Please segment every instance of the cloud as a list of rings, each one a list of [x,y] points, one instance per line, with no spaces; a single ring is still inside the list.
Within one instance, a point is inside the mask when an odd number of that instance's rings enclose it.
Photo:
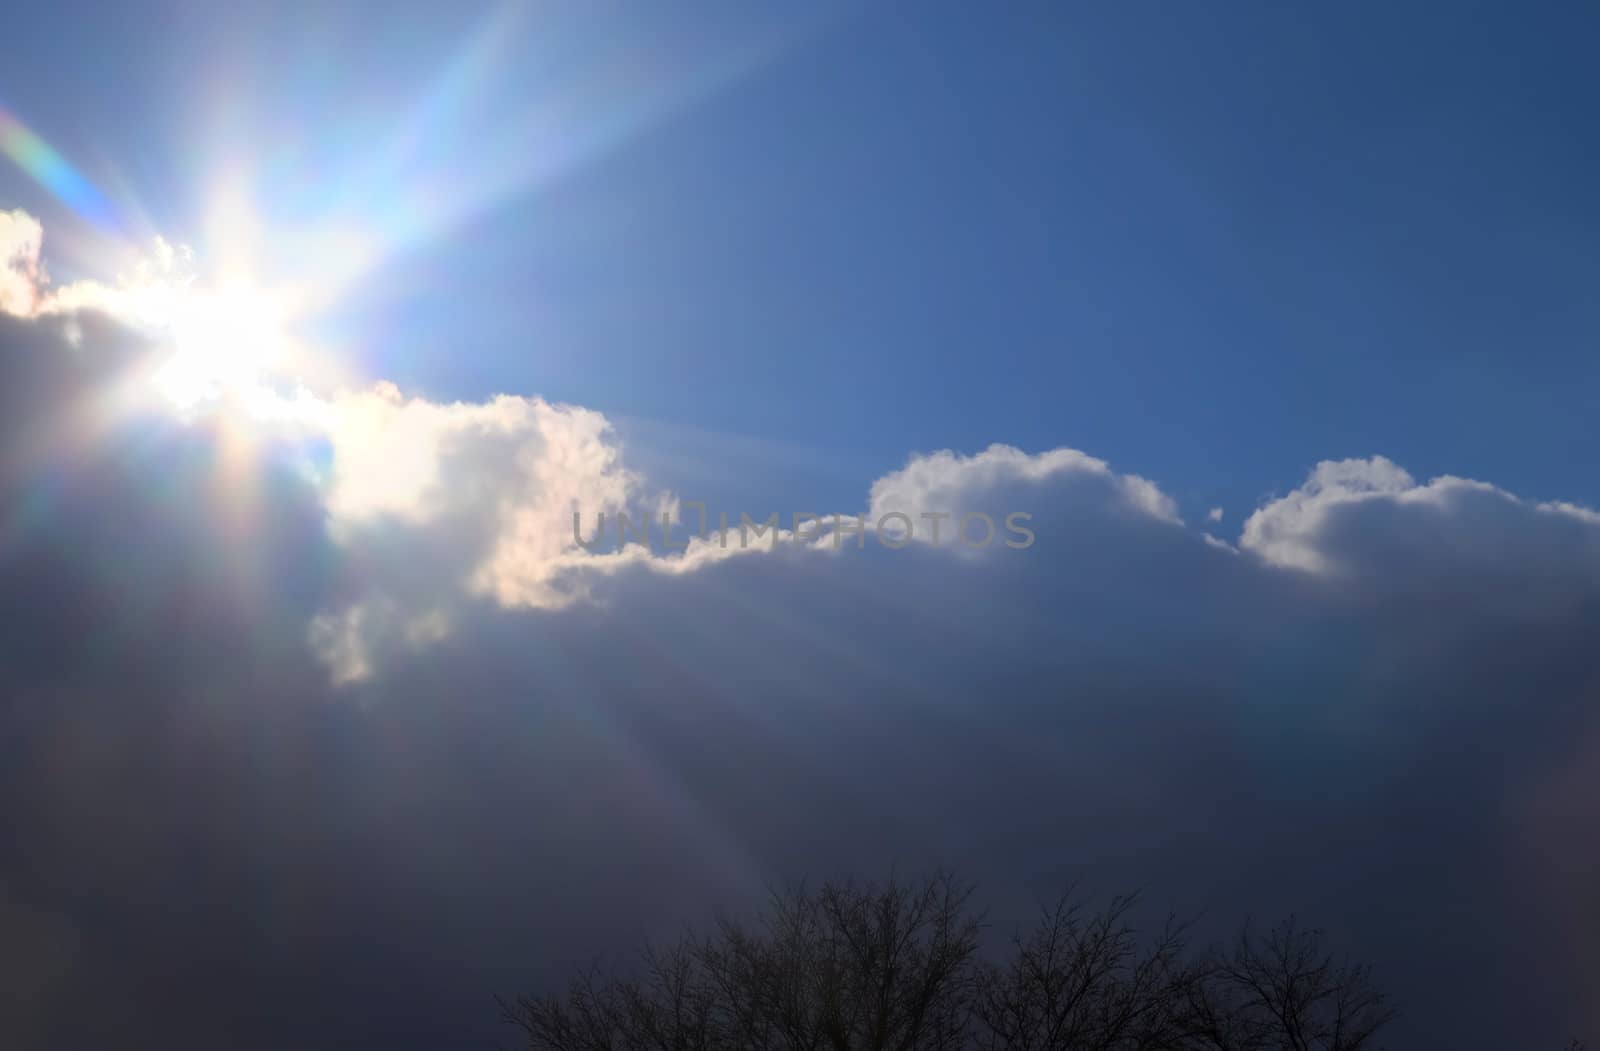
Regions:
[[[333,464],[327,499],[336,538],[369,570],[366,593],[347,608],[320,616],[311,629],[314,643],[341,684],[371,677],[373,649],[405,643],[413,648],[441,641],[462,602],[486,597],[504,608],[556,609],[587,598],[621,572],[682,576],[732,557],[800,547],[799,561],[816,561],[845,549],[922,542],[964,558],[1033,544],[1033,517],[1066,494],[1080,508],[1180,527],[1175,503],[1148,479],[1113,472],[1105,462],[1068,448],[1032,455],[998,444],[970,457],[947,451],[911,458],[905,467],[872,483],[864,512],[813,512],[816,521],[801,521],[798,541],[794,515],[759,518],[706,509],[687,515],[670,493],[644,494],[643,479],[625,468],[606,418],[593,411],[504,396],[480,405],[433,405],[385,385],[367,394],[337,399],[326,406]],[[590,550],[606,515],[612,519],[600,550]],[[628,542],[622,543],[617,513],[628,514]]]
[[[1075,875],[1102,889],[1142,885],[1155,902],[1227,921],[1299,910],[1376,967],[1405,1003],[1414,1041],[1556,1045],[1591,1024],[1599,963],[1583,932],[1600,866],[1582,835],[1596,820],[1600,515],[1456,477],[1421,482],[1383,458],[1329,462],[1247,518],[1235,545],[1186,525],[1160,486],[1076,450],[933,452],[861,487],[869,522],[894,510],[914,517],[917,543],[693,540],[684,552],[576,544],[570,512],[693,516],[636,472],[602,413],[521,396],[441,405],[387,387],[306,395],[280,414],[240,425],[234,405],[176,417],[153,403],[107,412],[97,394],[161,353],[148,336],[94,311],[0,315],[0,816],[0,918],[48,960],[48,992],[22,1023],[37,1046],[83,1046],[137,1030],[163,1046],[211,1046],[220,1030],[260,1042],[431,1046],[493,1037],[486,995],[556,978],[600,953],[760,897],[764,880],[950,861],[983,882],[1003,921]],[[933,544],[923,513],[1030,513],[1030,546]]]
[[[43,263],[44,231],[39,220],[18,208],[8,212],[0,211],[0,313],[28,317],[91,311],[109,315],[131,326],[158,327],[170,322],[173,309],[196,279],[192,249],[156,238],[143,251],[134,255],[134,266],[109,284],[88,278],[63,285],[53,284]]]
[[[1391,461],[1379,458],[1321,462],[1301,487],[1255,511],[1246,522],[1238,546],[1273,567],[1310,573],[1324,579],[1328,588],[1396,601],[1436,602],[1447,599],[1471,610],[1486,609],[1530,615],[1553,612],[1580,612],[1600,587],[1600,520],[1592,511],[1569,504],[1532,503],[1485,482],[1443,475],[1422,485]]]
[[[448,633],[451,608],[473,596],[486,596],[505,606],[560,607],[575,596],[559,581],[563,558],[576,547],[570,522],[572,512],[614,513],[626,507],[639,489],[639,478],[621,467],[617,448],[608,441],[609,424],[598,412],[505,395],[481,404],[438,404],[403,396],[393,385],[381,384],[367,392],[339,395],[318,405],[319,437],[327,442],[332,460],[324,490],[333,535],[361,574],[360,591],[346,608],[319,616],[312,628],[313,640],[342,682],[362,678],[371,671],[366,652],[380,636],[399,631],[414,646],[436,642]]]
[[[873,521],[888,513],[904,513],[916,520],[924,513],[971,511],[1009,488],[1059,479],[1092,479],[1103,485],[1109,499],[1157,519],[1180,524],[1175,502],[1150,481],[1134,475],[1118,475],[1103,461],[1076,450],[1061,448],[1034,455],[998,443],[973,456],[962,456],[950,451],[914,456],[903,469],[872,482],[868,510]]]
[[[59,917],[33,909],[13,897],[4,885],[0,883],[0,1009],[0,1031],[10,1046],[37,1046],[44,1039],[39,1024],[41,1004],[49,1004],[54,1011],[66,1007],[57,996],[72,966],[76,950],[76,934],[73,928]]]
[[[0,312],[23,316],[31,314],[35,307],[39,288],[44,281],[40,261],[42,242],[42,228],[37,219],[20,210],[0,211]]]

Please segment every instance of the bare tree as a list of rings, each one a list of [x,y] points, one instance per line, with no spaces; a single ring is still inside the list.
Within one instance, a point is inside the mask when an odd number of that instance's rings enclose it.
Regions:
[[[892,879],[885,885],[828,882],[816,893],[803,888],[774,894],[768,914],[759,929],[724,920],[710,937],[684,939],[668,951],[646,950],[640,977],[604,977],[592,969],[575,980],[564,997],[523,997],[503,1006],[507,1019],[525,1031],[531,1047],[553,1051],[698,1051],[715,1048],[782,1049],[788,1051],[906,1051],[963,1047],[981,921],[967,911],[971,889],[944,872],[913,885]]]
[[[1188,1001],[1189,1046],[1226,1051],[1355,1051],[1372,1046],[1373,1038],[1397,1015],[1386,994],[1376,987],[1367,966],[1336,961],[1326,949],[1322,931],[1299,929],[1292,918],[1258,939],[1246,927],[1230,951],[1214,950],[1204,965],[1200,981],[1190,987]]]
[[[1130,922],[1137,900],[1129,895],[1090,911],[1069,894],[1043,912],[1036,928],[1013,939],[1010,953],[999,962],[979,958],[982,918],[970,908],[972,889],[945,872],[917,882],[833,883],[776,893],[758,925],[723,919],[707,936],[687,936],[667,949],[646,949],[635,972],[623,977],[593,968],[576,976],[563,996],[521,997],[501,1008],[535,1051],[1204,1051],[1361,1051],[1395,1015],[1365,967],[1336,962],[1325,949],[1323,935],[1286,924],[1257,939],[1246,929],[1230,949],[1190,955],[1183,925],[1170,920],[1146,937]]]
[[[1183,960],[1183,928],[1171,920],[1144,949],[1128,917],[1136,902],[1135,896],[1118,897],[1099,912],[1087,912],[1069,893],[1044,912],[1036,929],[1028,937],[1014,936],[1012,958],[1006,966],[990,964],[982,970],[974,1012],[974,1043],[980,1049],[1030,1051],[1174,1048],[1184,1032],[1183,1009],[1202,972]]]

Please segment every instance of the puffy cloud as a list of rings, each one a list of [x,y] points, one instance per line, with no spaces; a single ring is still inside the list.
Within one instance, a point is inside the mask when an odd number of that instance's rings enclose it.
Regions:
[[[44,281],[40,260],[42,241],[42,228],[37,219],[20,210],[0,211],[0,312],[26,317],[34,311],[40,288]]]
[[[324,491],[333,534],[362,578],[349,606],[320,616],[312,627],[312,639],[341,682],[364,678],[372,671],[367,651],[382,641],[398,639],[415,646],[432,644],[447,635],[453,608],[477,595],[508,607],[559,608],[580,594],[566,570],[580,547],[573,526],[573,514],[615,514],[636,504],[641,480],[623,466],[608,423],[600,413],[532,398],[501,396],[481,404],[439,404],[403,396],[393,385],[381,384],[371,390],[315,402],[313,415],[331,456]],[[651,513],[635,507],[636,519]]]
[[[1600,519],[1592,511],[1569,504],[1529,502],[1488,483],[1444,475],[1422,485],[1391,461],[1378,458],[1320,463],[1301,487],[1259,509],[1246,522],[1238,545],[1271,566],[1316,574],[1332,589],[1393,601],[1462,602],[1469,609],[1492,609],[1529,615],[1582,610],[1600,586]]]
[[[670,493],[645,497],[642,479],[625,468],[605,417],[588,410],[505,396],[477,405],[439,405],[405,397],[386,384],[371,393],[334,399],[325,410],[333,463],[327,494],[336,537],[368,571],[362,596],[346,608],[321,615],[311,629],[314,644],[342,684],[371,677],[378,647],[431,645],[445,636],[460,604],[479,596],[507,608],[555,609],[594,595],[604,582],[629,571],[681,577],[735,556],[800,546],[811,561],[867,545],[895,547],[914,540],[970,559],[1033,545],[1040,514],[1083,532],[1087,515],[1103,528],[1123,528],[1125,519],[1181,527],[1174,502],[1148,479],[1115,473],[1106,463],[1070,448],[1031,454],[1000,444],[968,457],[948,451],[911,457],[905,467],[871,484],[866,511],[819,513],[815,522],[761,521],[684,514]],[[628,515],[628,543],[622,544],[618,512]]]
[[[1402,497],[1417,490],[1413,478],[1406,472],[1382,456],[1366,460],[1322,461],[1301,487],[1255,512],[1246,521],[1240,543],[1272,564],[1314,571],[1328,570],[1328,564],[1315,547],[1315,539],[1327,526],[1328,520],[1339,508],[1382,497]]]
[[[1107,463],[1074,449],[1061,448],[1034,455],[998,443],[973,456],[962,456],[950,451],[912,457],[907,466],[872,483],[868,513],[875,522],[885,514],[899,512],[918,520],[923,513],[956,513],[982,511],[1018,487],[1065,479],[1102,488],[1109,499],[1154,518],[1180,524],[1175,502],[1150,481],[1135,475],[1117,475]]]
[[[91,311],[107,314],[131,326],[158,327],[170,323],[175,308],[196,279],[192,250],[155,238],[144,251],[135,255],[133,267],[109,285],[91,278],[54,286],[43,263],[44,231],[38,219],[19,209],[0,211],[0,312],[19,317]]]

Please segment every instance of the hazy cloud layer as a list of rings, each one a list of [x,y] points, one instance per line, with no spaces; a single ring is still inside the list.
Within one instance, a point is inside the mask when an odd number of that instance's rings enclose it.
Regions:
[[[748,902],[770,878],[952,861],[986,884],[1002,913],[1076,875],[1107,889],[1142,884],[1159,907],[1208,908],[1218,922],[1297,909],[1374,963],[1408,1008],[1407,1044],[1551,1046],[1597,1022],[1588,993],[1600,985],[1597,828],[1600,518],[1579,507],[1529,502],[1487,484],[1448,477],[1421,484],[1384,458],[1325,462],[1227,539],[1187,526],[1159,486],[1074,450],[935,452],[861,488],[869,521],[895,510],[919,518],[918,544],[765,542],[743,550],[697,540],[685,553],[577,546],[570,513],[683,511],[632,471],[600,413],[522,396],[442,406],[385,387],[314,395],[277,423],[251,422],[246,450],[225,413],[180,421],[153,409],[108,411],[102,395],[156,352],[139,334],[91,313],[39,315],[36,274],[20,317],[0,316],[1,615],[0,917],[9,973],[26,954],[38,989],[12,1024],[30,1043],[72,1047],[136,1030],[153,1042],[277,1046],[310,1032],[330,1045],[454,1046],[494,1035],[490,994],[536,983],[647,931],[665,935],[717,902]],[[922,512],[1031,513],[1032,546],[973,548],[920,533]]]

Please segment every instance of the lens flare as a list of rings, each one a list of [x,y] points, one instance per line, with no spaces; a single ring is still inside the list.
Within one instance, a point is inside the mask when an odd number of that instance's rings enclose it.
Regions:
[[[104,195],[53,148],[6,109],[0,106],[0,149],[25,172],[80,217],[102,231],[113,232],[118,226],[114,209]]]

